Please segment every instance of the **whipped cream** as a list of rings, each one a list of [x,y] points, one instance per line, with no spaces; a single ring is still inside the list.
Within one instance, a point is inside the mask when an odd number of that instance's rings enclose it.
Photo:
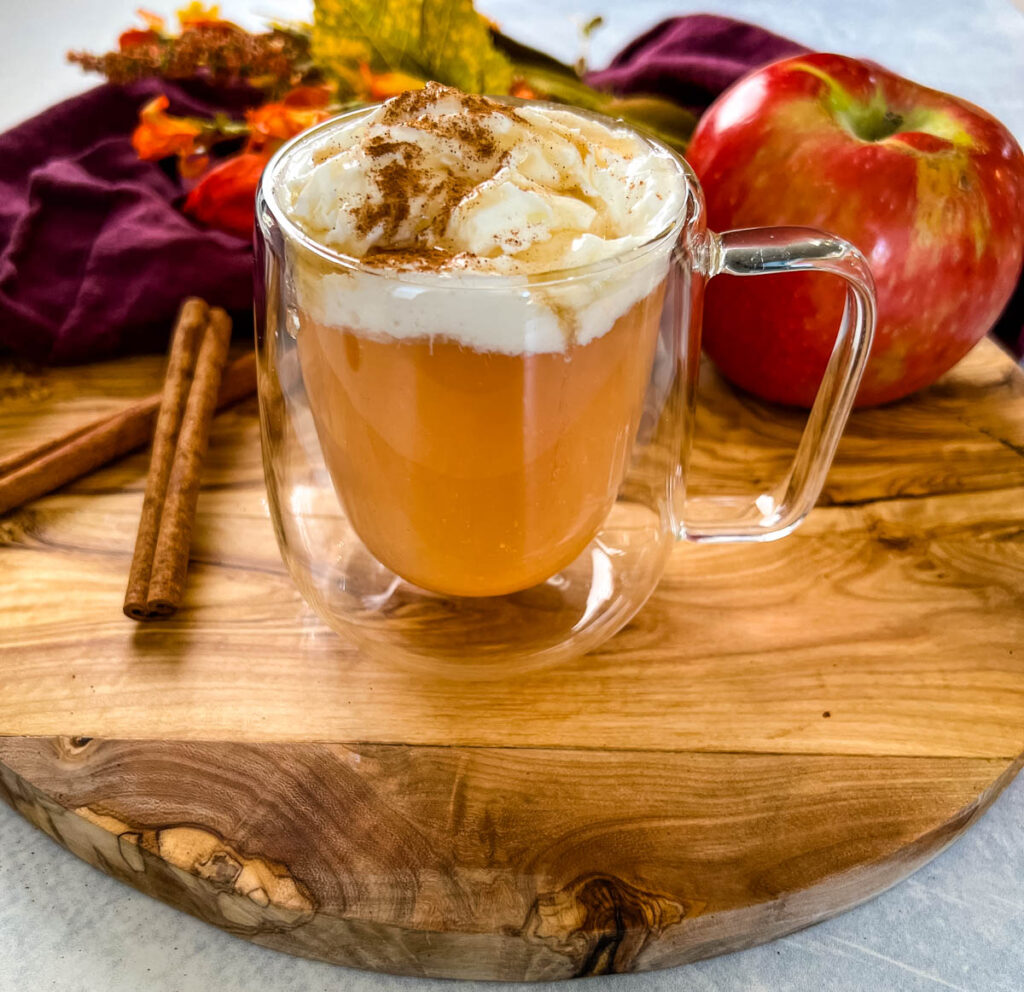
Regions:
[[[294,276],[299,305],[321,323],[392,338],[443,334],[478,349],[512,353],[560,351],[606,333],[618,318],[665,279],[670,246],[599,273],[563,283],[544,281],[544,275],[624,255],[668,229],[684,207],[687,185],[676,157],[630,130],[545,105],[508,105],[432,83],[395,98],[364,116],[340,121],[297,143],[279,164],[272,192],[292,222],[314,241],[340,254],[362,260],[361,267],[330,271],[296,261]],[[429,272],[430,279],[402,280],[402,271]],[[481,276],[507,277],[481,292]]]

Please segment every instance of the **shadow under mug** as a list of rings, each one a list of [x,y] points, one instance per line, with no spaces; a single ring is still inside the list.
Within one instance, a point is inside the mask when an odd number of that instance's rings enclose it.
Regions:
[[[550,662],[592,650],[628,622],[652,594],[677,541],[764,541],[786,536],[807,515],[820,491],[857,391],[873,334],[876,299],[864,257],[845,240],[813,229],[773,228],[715,234],[707,230],[701,189],[687,162],[648,136],[640,139],[676,162],[685,200],[671,224],[642,246],[592,265],[526,278],[375,270],[316,243],[291,222],[281,198],[288,164],[333,133],[360,123],[374,108],[336,117],[283,146],[264,172],[257,200],[255,308],[263,459],[271,513],[283,558],[304,597],[331,627],[383,656],[475,670],[504,662]],[[847,301],[831,358],[786,478],[769,491],[738,498],[686,498],[686,480],[699,362],[702,298],[707,280],[722,272],[750,276],[803,270],[828,271],[847,280]],[[592,338],[577,333],[561,350],[545,347],[555,316],[603,307],[612,325]],[[423,335],[389,334],[389,328],[427,327]],[[575,111],[618,128],[622,123]]]

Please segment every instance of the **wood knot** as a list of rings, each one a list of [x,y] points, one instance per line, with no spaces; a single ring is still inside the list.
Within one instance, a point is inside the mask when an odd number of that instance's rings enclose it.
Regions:
[[[34,509],[22,508],[0,519],[0,546],[9,546],[24,545],[29,543],[29,534],[37,528],[37,514]]]
[[[47,382],[45,373],[39,366],[23,361],[6,361],[3,366],[4,373],[0,382],[0,405],[12,401],[18,402],[27,400],[32,403],[40,403],[52,395],[52,386]]]
[[[83,758],[87,750],[92,750],[88,747],[93,741],[93,737],[83,736],[60,736],[54,739],[54,745],[59,760],[77,760]]]
[[[887,551],[898,553],[921,550],[927,545],[927,539],[921,536],[910,535],[895,526],[890,522],[883,519],[869,519],[867,523],[867,533],[876,544]]]
[[[135,874],[149,874],[167,867],[178,870],[172,876],[195,913],[233,931],[248,933],[290,930],[312,920],[317,907],[308,889],[290,874],[286,866],[258,855],[241,853],[212,830],[190,825],[170,825],[153,829],[134,826],[114,815],[85,806],[73,811],[113,839],[121,864]],[[148,890],[152,883],[143,883],[135,879],[133,883]],[[107,858],[108,871],[118,866],[114,860]],[[147,863],[144,853],[153,859]]]
[[[876,541],[884,547],[896,551],[905,551],[909,549],[913,546],[914,542],[912,538],[904,535],[898,536],[892,536],[880,533],[875,534]]]
[[[544,940],[555,949],[576,958],[576,977],[627,972],[632,970],[638,955],[650,939],[685,918],[698,915],[705,903],[681,901],[637,887],[621,879],[606,874],[593,874],[580,877],[557,891],[539,895],[532,906],[523,929],[524,936]]]
[[[163,860],[203,879],[219,890],[232,896],[241,896],[260,907],[272,907],[284,915],[304,919],[312,915],[314,905],[306,889],[291,876],[285,866],[261,857],[243,855],[212,831],[192,826],[168,826],[157,831],[154,838],[156,851]],[[233,922],[248,922],[248,916],[260,917],[243,904],[222,903],[222,908]]]

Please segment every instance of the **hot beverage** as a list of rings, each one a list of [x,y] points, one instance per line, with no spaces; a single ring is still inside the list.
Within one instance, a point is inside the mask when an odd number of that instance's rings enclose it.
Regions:
[[[654,356],[669,260],[667,247],[644,256],[643,245],[670,225],[686,192],[679,163],[633,134],[563,110],[508,105],[435,85],[398,97],[346,130],[329,133],[289,168],[282,183],[292,220],[319,244],[360,261],[344,273],[306,260],[295,265],[298,354],[325,461],[345,511],[364,544],[383,564],[412,583],[437,592],[465,596],[496,596],[536,585],[571,563],[594,537],[614,502],[627,467]],[[619,260],[584,280],[546,287],[546,275],[614,257]]]

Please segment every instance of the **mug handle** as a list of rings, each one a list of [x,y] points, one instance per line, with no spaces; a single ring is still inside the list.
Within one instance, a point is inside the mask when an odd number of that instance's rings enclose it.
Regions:
[[[831,356],[811,409],[793,461],[785,477],[773,489],[753,497],[703,497],[687,499],[680,537],[697,542],[771,541],[790,533],[816,504],[855,398],[870,350],[875,326],[876,305],[874,281],[863,253],[844,239],[812,228],[780,227],[732,231],[710,236],[710,276],[727,273],[744,277],[794,271],[820,271],[840,275],[847,283],[846,304]]]

